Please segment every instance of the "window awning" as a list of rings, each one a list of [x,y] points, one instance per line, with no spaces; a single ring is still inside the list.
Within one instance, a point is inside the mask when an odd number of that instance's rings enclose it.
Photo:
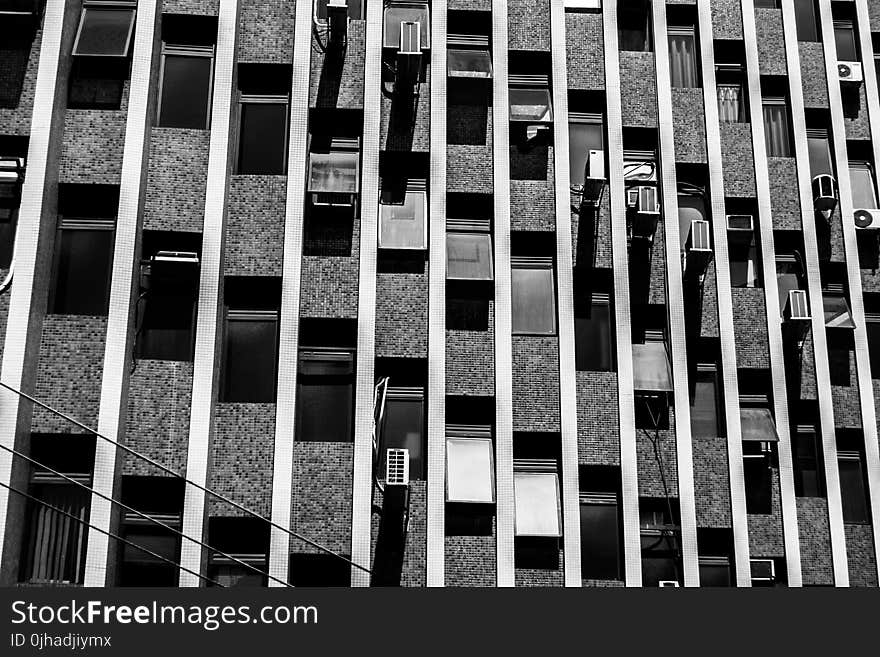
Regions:
[[[778,442],[778,436],[773,418],[769,409],[763,408],[741,408],[740,411],[742,434],[742,441],[765,442]]]
[[[855,325],[846,298],[842,296],[824,296],[823,300],[825,323],[826,327],[831,328],[845,328],[854,329]]]
[[[672,386],[671,369],[664,342],[658,341],[641,344],[633,344],[634,390],[645,391],[669,392],[673,390]]]

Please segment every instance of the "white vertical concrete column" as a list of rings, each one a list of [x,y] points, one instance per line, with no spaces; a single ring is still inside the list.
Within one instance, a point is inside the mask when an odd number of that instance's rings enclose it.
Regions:
[[[735,582],[737,586],[751,587],[748,528],[742,452],[742,443],[733,312],[731,291],[720,131],[714,56],[712,13],[708,3],[698,4],[699,33],[707,150],[710,210],[713,232],[717,306],[721,355],[723,396],[725,404],[725,422],[727,434],[727,452],[734,551]]]
[[[434,0],[432,4],[431,42],[430,135],[429,228],[428,371],[428,446],[426,582],[428,586],[444,586],[445,580],[445,410],[446,386],[445,375],[446,343],[445,308],[446,264],[446,173],[447,141],[446,130],[447,106],[447,0]]]
[[[581,566],[578,468],[578,444],[574,322],[574,296],[568,128],[566,40],[565,9],[562,0],[550,0],[550,10],[552,69],[552,85],[554,120],[553,128],[556,231],[557,251],[556,255],[560,394],[560,413],[562,464],[562,503],[564,538],[564,580],[566,586],[582,587]]]
[[[287,176],[278,359],[278,371],[274,445],[271,519],[277,526],[289,528],[291,524],[292,499],[293,457],[295,439],[300,300],[308,138],[309,84],[312,38],[312,4],[300,1],[295,8],[292,81],[291,85]],[[269,579],[269,586],[280,586],[289,579],[290,535],[277,527],[270,527],[269,574],[278,580]]]
[[[220,319],[219,299],[223,258],[222,250],[225,219],[232,93],[238,7],[237,0],[220,0],[217,35],[205,205],[193,373],[193,384],[186,474],[188,479],[202,486],[207,485],[214,406],[216,344]],[[182,530],[187,536],[203,540],[206,511],[206,496],[203,490],[186,485]],[[183,541],[181,547],[181,567],[201,573],[202,547],[191,541]],[[179,586],[199,586],[202,582],[197,576],[180,569]]]
[[[668,43],[665,2],[653,2],[654,41],[659,133],[659,160],[661,177],[663,225],[665,230],[667,285],[667,307],[673,377],[677,464],[682,556],[685,586],[699,586],[699,572],[696,533],[696,520],[690,416],[684,308],[682,279],[680,231],[678,214],[677,187]]]
[[[859,378],[859,394],[862,407],[862,421],[869,422],[865,416],[866,404],[870,411],[872,433],[876,434],[873,417],[874,402],[868,353],[868,335],[865,329],[865,315],[862,297],[862,281],[858,266],[859,258],[853,217],[852,194],[849,177],[849,158],[846,151],[846,126],[843,119],[843,104],[841,100],[837,69],[837,51],[834,35],[834,22],[830,0],[822,0],[819,4],[819,21],[822,27],[822,46],[825,56],[825,77],[828,83],[828,103],[831,113],[832,155],[837,173],[837,187],[840,198],[840,214],[843,226],[843,242],[846,256],[850,295],[850,305],[855,321],[856,371]],[[813,344],[816,355],[816,386],[819,390],[819,409],[824,404],[828,406],[829,425],[822,421],[822,437],[828,505],[828,523],[831,534],[831,555],[835,586],[849,586],[849,569],[846,552],[846,536],[843,525],[843,504],[837,460],[837,440],[834,429],[834,414],[830,395],[822,395],[821,390],[831,390],[822,299],[822,283],[819,277],[818,258],[813,263],[810,252],[817,253],[815,238],[815,224],[811,222],[809,239],[812,243],[807,246],[808,232],[804,221],[804,241],[807,254],[807,274],[815,266],[816,270],[810,281],[810,303],[813,320]],[[821,341],[816,340],[817,331],[822,333]]]
[[[606,120],[608,171],[608,187],[610,196],[612,256],[614,289],[614,306],[618,394],[620,461],[622,492],[623,544],[626,587],[642,587],[642,579],[637,456],[634,407],[634,389],[631,332],[631,316],[624,174],[620,69],[616,3],[603,2],[603,38],[605,57]]]
[[[364,86],[364,122],[362,144],[360,211],[360,255],[358,293],[358,329],[356,363],[356,385],[352,528],[352,561],[369,568],[371,537],[373,399],[375,359],[375,338],[379,170],[382,49],[383,25],[383,5],[380,1],[367,2]],[[369,586],[369,575],[352,565],[352,586]]]
[[[492,0],[492,50],[494,78],[493,83],[493,158],[495,281],[495,366],[496,440],[496,538],[497,587],[515,586],[514,547],[515,515],[513,470],[512,367],[512,315],[510,245],[511,222],[510,217],[508,47],[508,27],[507,0]]]
[[[28,336],[32,330],[32,308],[35,273],[53,119],[56,108],[56,91],[65,4],[64,0],[47,0],[43,20],[26,164],[26,176],[22,187],[15,241],[15,278],[9,292],[10,299],[0,373],[0,378],[6,384],[20,391],[24,381],[25,355]],[[0,389],[0,444],[7,448],[14,448],[21,402],[19,396],[5,389]],[[10,491],[0,486],[0,552],[5,544]],[[12,453],[0,449],[0,482],[10,486],[13,461]]]
[[[878,441],[876,414],[864,309],[856,239],[849,215],[843,215],[844,236],[851,297],[858,297],[857,301],[851,299],[851,308],[856,326],[855,342],[856,346],[856,360],[865,447],[866,469],[871,512],[875,563],[880,581],[880,445]],[[870,19],[866,0],[856,0],[857,18],[868,106],[868,110],[875,167],[880,161],[880,101],[870,26]],[[879,182],[875,175],[875,185]],[[859,284],[854,287],[855,280]]]
[[[761,244],[760,249],[768,332],[768,347],[774,403],[775,422],[780,439],[790,440],[791,430],[788,410],[785,368],[781,324],[781,316],[783,309],[779,307],[768,167],[766,148],[754,7],[753,0],[742,0],[741,4],[746,62],[749,106],[758,208],[758,225]],[[782,488],[783,498],[783,525],[785,544],[788,585],[794,587],[801,585],[801,570],[796,507],[793,492],[793,485],[783,479],[784,474],[780,466],[780,482],[782,487],[791,486],[789,490]],[[779,461],[783,462],[782,444]]]
[[[105,351],[99,407],[98,432],[115,443],[119,438],[130,364],[129,322],[131,315],[141,188],[147,155],[146,142],[153,43],[157,21],[155,0],[139,0],[137,8],[128,103],[121,169],[119,205],[116,224]],[[113,505],[100,495],[111,496],[120,461],[118,448],[111,442],[98,440],[96,444],[91,507],[84,581],[85,586],[101,586],[113,584],[107,580],[109,545],[109,537],[97,529],[110,531]]]

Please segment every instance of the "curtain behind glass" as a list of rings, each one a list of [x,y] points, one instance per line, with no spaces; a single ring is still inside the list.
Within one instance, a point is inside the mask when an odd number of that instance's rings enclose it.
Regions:
[[[787,108],[782,104],[764,104],[763,109],[767,155],[771,157],[791,157],[790,149]]]
[[[719,118],[720,122],[729,122],[734,123],[743,121],[742,100],[742,90],[740,85],[736,84],[722,84],[717,87]]]
[[[671,81],[672,87],[697,87],[696,63],[695,40],[693,34],[669,34],[669,46]]]

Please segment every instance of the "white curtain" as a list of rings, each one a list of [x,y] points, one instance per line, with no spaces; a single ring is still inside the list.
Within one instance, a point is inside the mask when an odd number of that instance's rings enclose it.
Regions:
[[[729,84],[722,84],[717,86],[719,117],[720,122],[739,122],[742,120],[741,113],[742,104],[741,99],[742,90],[740,85]]]
[[[697,87],[697,81],[695,42],[694,34],[669,34],[669,45],[671,80],[672,87]]]
[[[35,496],[53,507],[63,510],[81,521],[41,504],[34,503],[30,516],[29,565],[27,579],[32,582],[78,582],[84,557],[86,532],[85,524],[88,507],[88,494],[69,485],[45,485]]]

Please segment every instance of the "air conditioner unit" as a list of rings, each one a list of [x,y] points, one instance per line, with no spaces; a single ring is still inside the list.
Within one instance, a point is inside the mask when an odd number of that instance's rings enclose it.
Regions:
[[[728,214],[726,217],[728,231],[739,231],[752,233],[754,229],[754,225],[753,216],[749,214]]]
[[[692,220],[689,234],[685,244],[686,250],[686,274],[692,276],[701,276],[706,270],[712,256],[712,252],[710,244],[709,222],[705,220]]]
[[[582,193],[582,203],[595,204],[599,201],[606,181],[605,170],[605,156],[603,150],[594,150],[590,149],[585,165],[584,182]]]
[[[806,290],[789,290],[788,299],[784,313],[785,319],[789,321],[805,321],[810,320],[810,315],[807,294]]]
[[[855,228],[863,230],[880,228],[880,209],[861,208],[853,210],[853,219]]]
[[[814,177],[812,181],[813,199],[815,211],[820,212],[827,218],[837,205],[837,197],[835,180],[830,174],[822,174]]]
[[[409,450],[404,448],[390,448],[386,450],[386,485],[409,486]]]
[[[775,562],[771,559],[750,559],[750,565],[751,579],[753,583],[768,583],[772,585],[775,581]]]
[[[657,583],[659,587],[673,587],[677,588],[680,587],[680,583],[675,580],[661,580]]]
[[[838,61],[838,76],[840,82],[848,84],[861,84],[863,81],[863,76],[862,65],[860,62]]]
[[[347,31],[348,19],[348,7],[347,0],[329,0],[327,7],[327,17],[331,41],[336,41],[345,37]]]
[[[421,67],[421,25],[419,21],[400,21],[400,40],[397,55],[397,73],[398,79],[414,82],[418,79]]]
[[[628,205],[632,214],[632,233],[634,237],[653,239],[659,219],[660,208],[657,188],[653,186],[635,186],[627,190]]]

